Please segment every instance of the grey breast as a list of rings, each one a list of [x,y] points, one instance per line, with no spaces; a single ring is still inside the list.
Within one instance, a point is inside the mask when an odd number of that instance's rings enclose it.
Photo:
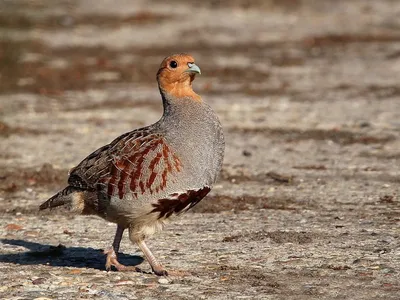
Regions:
[[[180,99],[178,104],[171,104],[167,107],[163,117],[159,122],[160,129],[164,131],[164,135],[167,141],[181,160],[183,167],[183,171],[181,175],[180,181],[182,185],[186,185],[188,189],[195,188],[200,188],[204,186],[212,186],[216,179],[221,169],[225,146],[222,128],[219,120],[216,114],[209,105],[203,102],[197,102],[190,99]]]

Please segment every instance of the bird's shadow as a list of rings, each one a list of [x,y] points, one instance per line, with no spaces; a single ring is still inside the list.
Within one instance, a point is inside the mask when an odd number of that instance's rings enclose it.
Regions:
[[[61,267],[90,268],[101,270],[105,270],[105,255],[103,254],[103,250],[99,249],[79,247],[66,247],[62,245],[54,246],[21,240],[7,239],[1,239],[0,241],[5,244],[24,247],[30,250],[24,252],[12,254],[0,254],[0,262],[7,263],[11,263],[23,265],[47,265]],[[118,253],[118,261],[122,264],[129,266],[135,266],[141,264],[144,259],[139,256],[135,256]]]

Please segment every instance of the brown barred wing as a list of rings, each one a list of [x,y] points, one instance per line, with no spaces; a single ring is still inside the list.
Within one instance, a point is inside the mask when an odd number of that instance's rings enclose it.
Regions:
[[[135,199],[141,195],[158,193],[164,190],[171,181],[175,181],[176,174],[180,172],[182,167],[179,157],[173,152],[164,139],[164,138],[157,134],[150,135],[141,137],[133,140],[129,140],[116,146],[116,151],[111,153],[112,159],[108,173],[104,175],[100,178],[98,183],[101,188],[109,197],[117,197],[122,200],[126,195],[131,194]]]
[[[70,170],[69,175],[68,184],[71,186],[80,188],[86,190],[96,190],[97,184],[99,179],[103,176],[109,173],[110,168],[112,160],[111,153],[116,151],[115,148],[119,143],[124,143],[131,139],[135,139],[141,137],[143,133],[139,134],[137,131],[133,131],[120,136],[110,143],[98,149],[89,155],[74,168]]]

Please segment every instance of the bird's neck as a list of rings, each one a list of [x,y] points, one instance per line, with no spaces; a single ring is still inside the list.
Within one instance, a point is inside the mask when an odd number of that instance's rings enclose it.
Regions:
[[[215,114],[206,102],[194,100],[191,96],[185,96],[178,98],[172,95],[161,90],[164,112],[159,124],[169,124],[168,126],[176,127],[182,129],[185,127],[186,129],[193,126],[199,126],[199,128],[206,125],[212,119],[216,118]]]
[[[163,117],[166,117],[174,115],[178,115],[182,118],[182,114],[186,117],[193,117],[193,113],[194,115],[204,103],[201,99],[199,95],[195,94],[199,97],[199,100],[195,100],[192,96],[186,95],[178,97],[174,94],[163,92],[161,89],[161,93],[163,104],[163,108],[164,110]]]
[[[198,102],[202,102],[202,100],[200,96],[193,91],[192,87],[191,80],[188,80],[183,82],[165,83],[164,81],[163,85],[158,88],[160,88],[160,92],[163,98],[163,101],[166,100],[170,102],[171,105],[175,101],[179,101],[179,99],[183,99],[185,98],[192,99],[192,101]]]

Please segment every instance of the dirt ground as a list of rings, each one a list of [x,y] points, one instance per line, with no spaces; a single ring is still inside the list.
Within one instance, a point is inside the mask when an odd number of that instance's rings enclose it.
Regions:
[[[0,299],[386,299],[400,299],[400,202],[398,190],[400,178],[400,1],[339,0],[185,1],[78,0],[72,1],[3,1],[0,8]],[[168,269],[186,271],[191,275],[160,278],[148,273],[105,272],[102,250],[111,244],[116,226],[95,217],[75,216],[61,210],[39,213],[38,205],[65,185],[68,171],[89,153],[122,133],[157,121],[163,111],[154,75],[163,57],[176,52],[188,52],[194,56],[203,73],[194,83],[195,89],[217,112],[222,121],[226,137],[226,154],[222,173],[212,193],[189,213],[170,222],[164,231],[148,240],[149,246]],[[121,248],[121,262],[151,271],[141,252],[125,236]]]

